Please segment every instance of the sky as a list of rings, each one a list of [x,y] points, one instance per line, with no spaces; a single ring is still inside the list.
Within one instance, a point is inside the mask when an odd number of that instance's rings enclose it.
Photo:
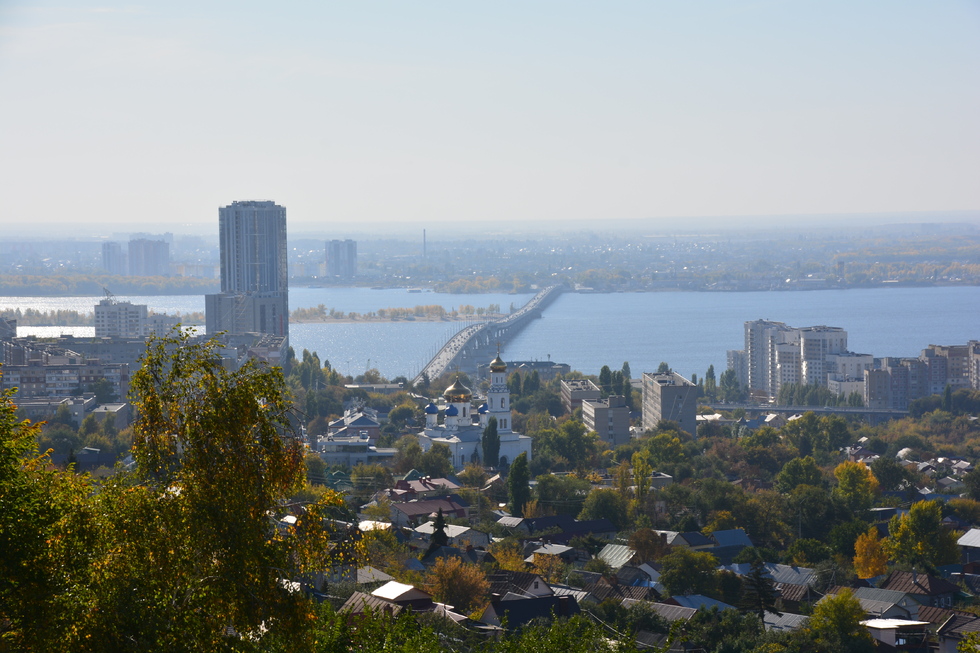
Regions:
[[[803,225],[821,215],[974,211],[980,206],[980,1],[875,0],[512,2],[219,2],[170,0],[150,3],[0,0],[0,224],[9,232],[28,228],[59,232],[68,229],[215,231],[218,207],[242,199],[271,199],[287,207],[291,230],[307,227],[338,234],[376,223],[449,230],[454,224],[541,223],[651,219],[689,229],[707,217],[735,226],[764,215]]]

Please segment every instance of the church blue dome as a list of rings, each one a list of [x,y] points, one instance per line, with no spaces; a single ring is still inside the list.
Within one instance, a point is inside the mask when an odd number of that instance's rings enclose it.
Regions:
[[[439,411],[438,407],[431,401],[425,408],[425,413],[429,415],[437,415]]]
[[[478,413],[481,414],[485,414],[489,412],[488,404],[484,403],[478,408]]]
[[[448,409],[446,410],[445,415],[449,417],[453,417],[458,416],[459,412],[458,408],[454,405],[450,405]]]

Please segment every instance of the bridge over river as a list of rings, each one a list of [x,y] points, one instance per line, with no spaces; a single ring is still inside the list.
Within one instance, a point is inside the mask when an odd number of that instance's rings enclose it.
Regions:
[[[517,335],[530,321],[541,316],[543,309],[562,292],[563,286],[556,285],[541,290],[519,310],[505,317],[468,326],[453,336],[421,371],[413,381],[417,385],[423,378],[434,379],[454,368],[471,375],[476,373],[478,364],[488,362],[493,356],[498,342],[503,343]]]

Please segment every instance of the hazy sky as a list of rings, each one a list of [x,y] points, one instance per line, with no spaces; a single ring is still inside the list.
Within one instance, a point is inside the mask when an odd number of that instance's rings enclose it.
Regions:
[[[292,228],[307,224],[331,230],[378,221],[434,225],[445,220],[592,220],[678,216],[796,214],[980,209],[980,3],[976,0],[571,2],[205,2],[99,3],[0,0],[0,225],[104,223],[120,230],[195,225],[216,229],[217,207],[237,199],[273,199],[287,207]]]

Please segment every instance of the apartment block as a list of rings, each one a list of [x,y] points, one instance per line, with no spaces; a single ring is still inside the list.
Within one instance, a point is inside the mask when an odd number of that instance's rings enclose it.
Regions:
[[[630,420],[629,409],[626,405],[625,397],[617,395],[611,395],[607,399],[583,400],[582,405],[582,415],[585,426],[591,431],[595,431],[601,439],[611,447],[615,447],[630,442]]]
[[[696,436],[696,404],[698,389],[696,385],[676,372],[670,372],[665,374],[643,373],[643,428],[647,430],[655,428],[660,420],[667,420],[677,422],[682,430]]]
[[[568,412],[572,412],[574,409],[582,406],[583,401],[590,400],[598,400],[601,396],[601,390],[591,380],[585,379],[579,380],[561,380],[561,395],[563,404]]]

